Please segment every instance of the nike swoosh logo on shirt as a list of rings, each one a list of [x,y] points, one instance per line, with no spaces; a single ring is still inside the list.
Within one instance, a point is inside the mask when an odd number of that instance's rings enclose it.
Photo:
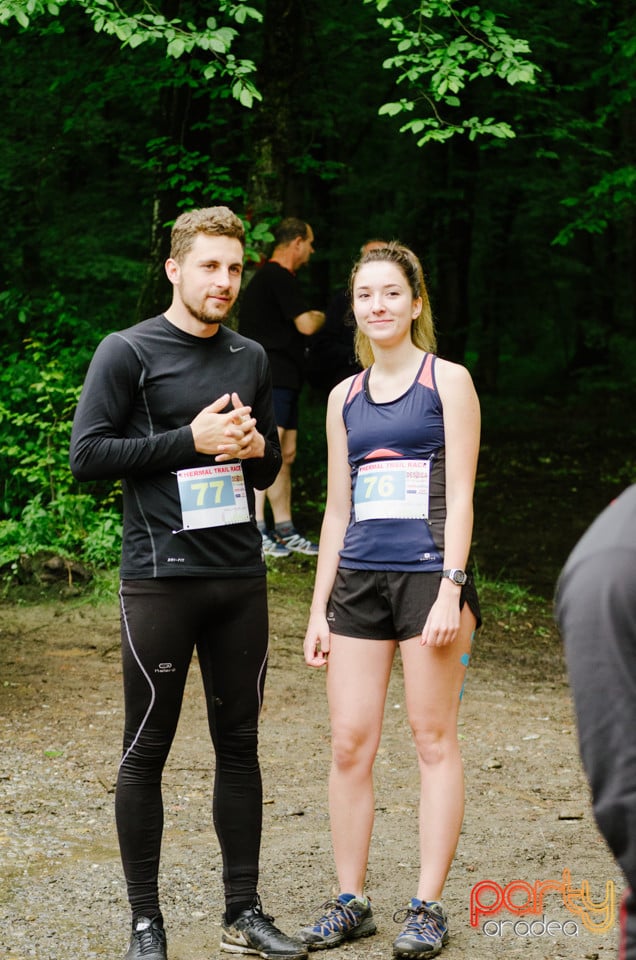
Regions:
[[[244,346],[240,346],[234,347],[235,346],[230,346],[230,352],[235,353],[245,349],[245,347]]]

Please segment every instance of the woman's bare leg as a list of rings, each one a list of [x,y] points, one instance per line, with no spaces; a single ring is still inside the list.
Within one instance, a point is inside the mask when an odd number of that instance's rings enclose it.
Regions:
[[[420,808],[419,813],[420,869],[417,897],[424,901],[439,900],[455,853],[464,814],[464,784],[463,767],[457,735],[457,717],[461,693],[475,625],[474,616],[467,604],[463,607],[459,635],[452,644],[442,647],[421,646],[419,636],[400,643],[404,671],[407,711],[416,746],[420,771]]]
[[[332,730],[332,761],[329,782],[329,805],[333,848],[340,891],[362,896],[364,888],[374,818],[373,765],[380,740],[386,695],[396,646],[394,641],[379,641],[332,635],[327,672],[327,688]]]

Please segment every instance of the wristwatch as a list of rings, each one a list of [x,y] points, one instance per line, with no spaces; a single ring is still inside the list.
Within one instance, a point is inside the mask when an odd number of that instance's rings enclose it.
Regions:
[[[441,576],[449,579],[457,585],[464,585],[468,579],[466,572],[460,569],[453,568],[451,569],[443,570]]]

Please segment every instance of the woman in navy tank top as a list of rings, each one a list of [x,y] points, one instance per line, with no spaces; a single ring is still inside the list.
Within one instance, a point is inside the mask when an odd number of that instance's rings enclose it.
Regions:
[[[380,741],[387,691],[395,652],[399,648],[403,666],[405,703],[419,764],[419,876],[405,881],[406,907],[393,916],[403,924],[393,944],[393,956],[418,960],[436,955],[449,940],[448,921],[441,899],[459,837],[464,809],[463,770],[457,735],[457,716],[473,634],[481,622],[476,591],[467,567],[473,526],[473,495],[480,436],[479,402],[467,369],[437,357],[431,312],[420,261],[407,247],[394,243],[364,254],[351,273],[351,300],[357,325],[356,348],[363,372],[338,384],[330,394],[327,411],[328,490],[311,612],[304,645],[307,665],[327,668],[327,688],[332,734],[332,761],[329,782],[329,809],[339,895],[325,905],[320,919],[302,929],[301,936],[310,949],[330,947],[376,933],[376,925],[365,884],[374,815],[373,765]]]

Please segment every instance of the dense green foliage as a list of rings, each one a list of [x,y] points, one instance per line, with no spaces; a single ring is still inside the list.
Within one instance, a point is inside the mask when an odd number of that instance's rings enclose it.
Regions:
[[[182,208],[226,202],[244,217],[249,228],[251,260],[266,252],[272,218],[291,213],[311,222],[318,250],[304,278],[320,307],[344,281],[360,243],[371,236],[398,237],[420,253],[429,282],[442,355],[470,364],[481,393],[559,399],[594,390],[629,401],[636,375],[634,292],[636,166],[634,159],[636,13],[624,0],[578,0],[566,3],[499,1],[462,7],[447,0],[329,0],[311,5],[295,0],[159,0],[0,0],[4,122],[0,130],[1,289],[3,360],[0,376],[0,567],[12,564],[18,553],[52,549],[99,563],[112,561],[119,530],[117,491],[74,484],[66,463],[72,411],[91,352],[103,335],[165,308],[171,291],[163,273],[170,223]]]

